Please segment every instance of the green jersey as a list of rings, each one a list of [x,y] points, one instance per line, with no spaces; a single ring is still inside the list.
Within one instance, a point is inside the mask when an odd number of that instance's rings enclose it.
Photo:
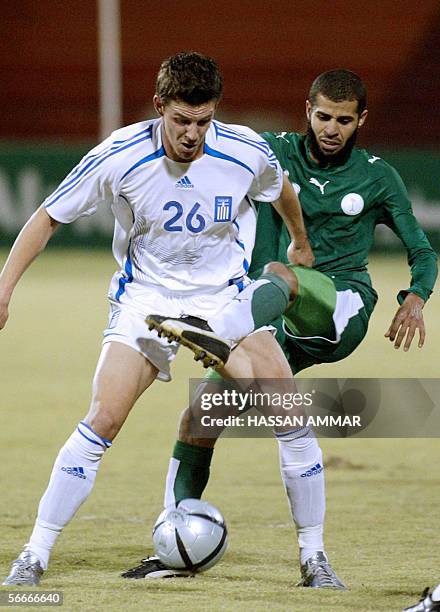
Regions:
[[[381,223],[388,225],[402,241],[407,251],[412,278],[410,287],[399,292],[398,297],[400,304],[408,292],[414,292],[426,301],[432,291],[437,273],[437,257],[425,235],[414,216],[405,186],[395,169],[380,158],[360,149],[354,148],[348,160],[340,165],[321,167],[310,157],[305,135],[281,132],[263,134],[298,194],[310,243],[315,256],[315,268],[334,279],[348,282],[362,295],[367,311],[371,313],[377,298],[367,271],[368,255],[373,243],[375,226]],[[258,206],[257,234],[250,273],[257,277],[264,265],[270,261],[287,262],[286,250],[291,238],[274,208],[263,204]]]

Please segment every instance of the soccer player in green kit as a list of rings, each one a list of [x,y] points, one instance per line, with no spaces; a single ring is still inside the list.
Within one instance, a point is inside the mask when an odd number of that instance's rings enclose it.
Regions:
[[[243,290],[221,314],[204,323],[191,318],[169,319],[152,315],[148,320],[155,328],[191,347],[199,358],[202,351],[211,358],[219,355],[219,371],[230,346],[266,324],[271,323],[278,329],[277,337],[294,374],[316,363],[339,361],[353,352],[365,336],[377,298],[366,267],[376,225],[385,222],[401,240],[407,251],[411,274],[411,285],[398,293],[399,307],[385,335],[397,349],[404,343],[404,351],[408,350],[417,331],[419,348],[423,346],[425,335],[422,309],[432,291],[437,273],[437,257],[414,216],[403,182],[396,171],[382,159],[354,147],[358,130],[367,118],[365,86],[358,76],[347,70],[334,70],[322,74],[313,82],[306,105],[308,124],[307,134],[287,133],[264,133],[265,137],[299,195],[309,239],[315,258],[314,269],[287,265],[286,249],[289,243],[289,236],[279,216],[268,207],[258,207],[257,233],[250,274],[256,281]],[[324,518],[325,500],[322,468],[309,478],[302,478],[295,467],[305,462],[311,440],[309,431],[299,430],[279,438],[281,472],[298,534],[302,575],[301,586],[324,588],[344,588],[329,565],[321,545],[314,551],[303,544],[315,529],[318,542]],[[190,408],[182,414],[180,431],[167,476],[166,504],[187,497],[200,497],[207,483],[214,440],[198,440],[188,435]],[[173,575],[153,557],[126,573],[126,577]],[[315,512],[314,520],[310,520],[300,508],[303,501],[302,485],[312,487],[321,477],[321,486],[316,488],[312,502]],[[264,378],[264,356],[261,356],[261,377]],[[197,411],[196,402],[191,411]]]

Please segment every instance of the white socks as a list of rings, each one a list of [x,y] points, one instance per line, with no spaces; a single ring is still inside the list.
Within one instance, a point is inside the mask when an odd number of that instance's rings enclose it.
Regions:
[[[431,596],[431,597],[434,602],[439,602],[440,600],[440,585],[438,585],[434,590]]]
[[[276,434],[279,445],[280,467],[282,477],[286,490],[293,519],[296,526],[300,551],[300,559],[301,565],[317,551],[324,551],[323,538],[323,527],[325,512],[325,487],[322,457],[322,452],[313,433],[301,431]]]
[[[111,442],[99,436],[85,423],[81,422],[60,450],[54,465],[48,486],[40,502],[36,522],[30,539],[26,547],[40,559],[43,570],[47,568],[50,552],[63,527],[72,519],[76,512],[89,495],[92,489],[101,459],[106,449],[111,446]]]

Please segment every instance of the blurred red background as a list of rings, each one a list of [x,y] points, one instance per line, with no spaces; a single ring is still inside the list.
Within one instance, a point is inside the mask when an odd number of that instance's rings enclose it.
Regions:
[[[307,0],[270,2],[251,0],[213,2],[168,0],[158,3],[136,0],[121,0],[123,87],[123,119],[126,124],[151,116],[151,102],[157,69],[162,59],[180,50],[197,50],[212,56],[218,61],[225,77],[225,90],[220,117],[230,121],[248,123],[257,129],[301,129],[304,124],[304,101],[311,82],[321,71],[336,67],[345,67],[358,72],[368,85],[370,118],[361,142],[405,147],[436,146],[440,138],[440,114],[436,111],[440,87],[440,7],[438,0],[400,1],[389,0],[313,2]],[[99,120],[97,38],[97,6],[93,0],[19,0],[15,2],[3,2],[0,26],[0,105],[2,121],[0,135],[2,139],[36,139],[78,142],[98,140]]]

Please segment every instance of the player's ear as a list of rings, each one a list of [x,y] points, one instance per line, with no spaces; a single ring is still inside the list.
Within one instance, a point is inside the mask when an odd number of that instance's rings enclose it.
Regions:
[[[309,119],[309,122],[311,117],[312,105],[311,103],[307,98],[306,103],[306,115],[308,121]]]
[[[366,109],[364,109],[359,118],[358,127],[362,127],[362,126],[365,122],[368,114],[368,110]]]
[[[160,98],[156,93],[153,98],[153,104],[156,111],[160,116],[163,116],[163,108],[164,106]]]

